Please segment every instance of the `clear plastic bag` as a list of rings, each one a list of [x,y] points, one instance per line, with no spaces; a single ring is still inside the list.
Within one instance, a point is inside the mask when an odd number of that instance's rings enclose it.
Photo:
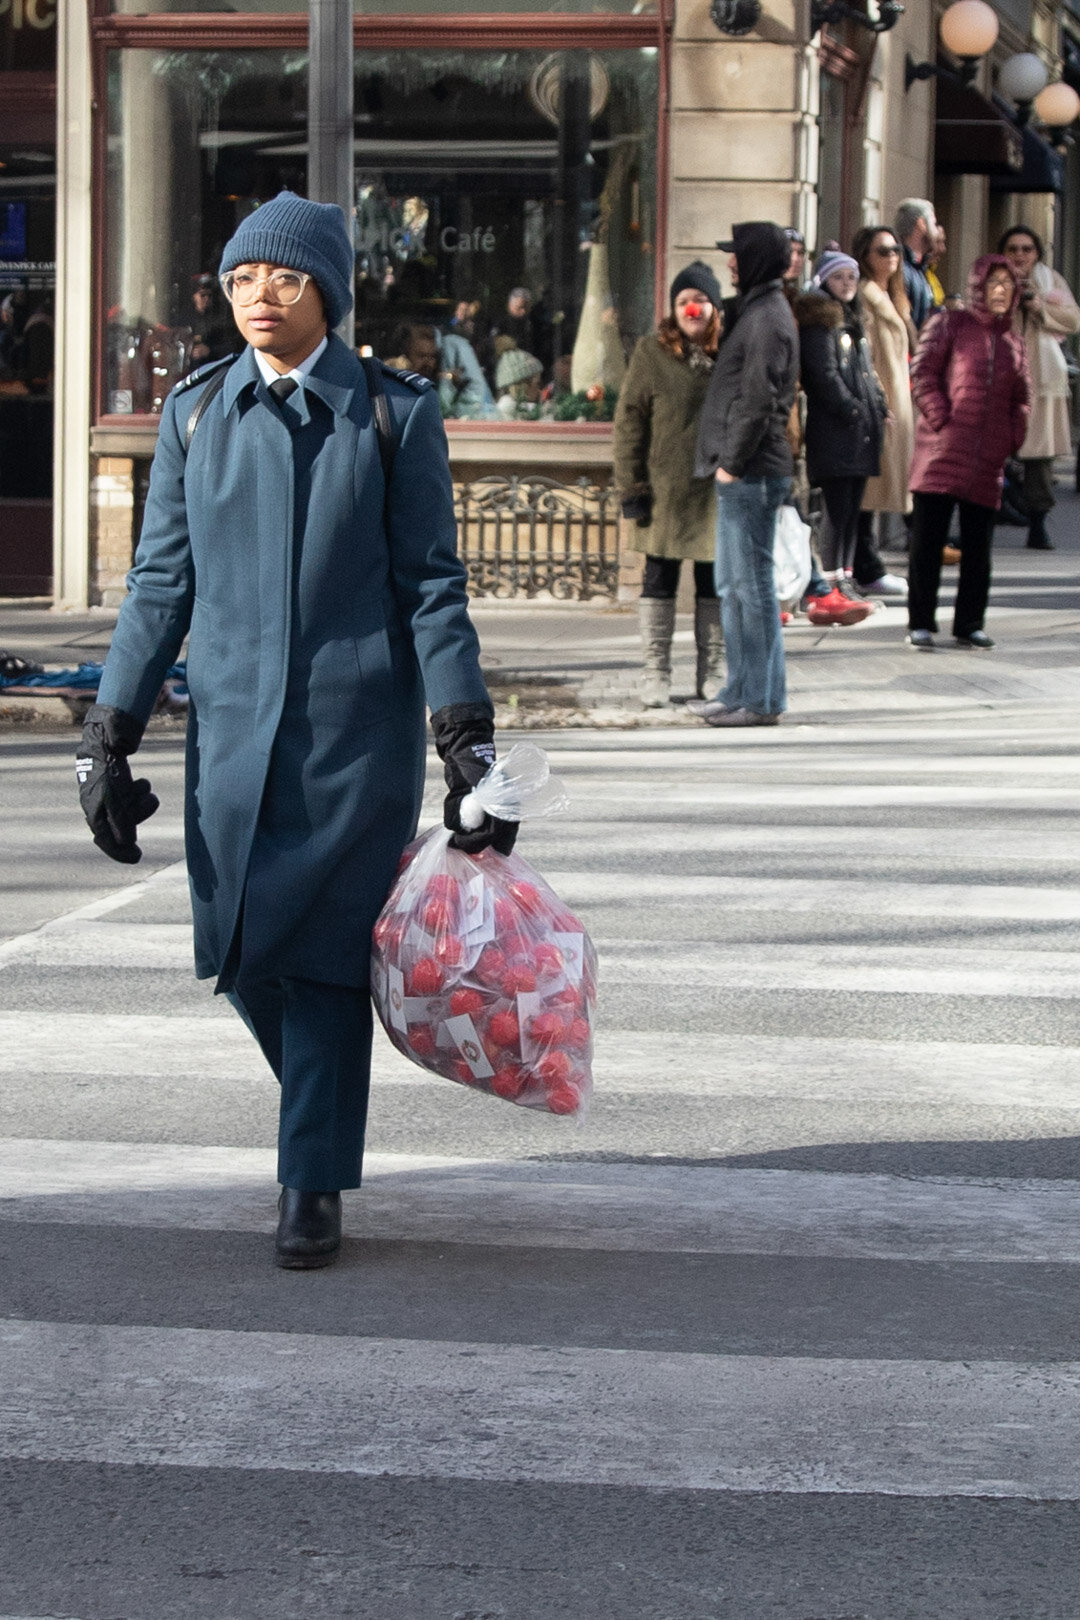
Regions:
[[[583,926],[527,862],[515,854],[505,858],[488,849],[473,857],[450,847],[450,832],[437,827],[407,846],[394,886],[373,931],[372,992],[380,1018],[392,1044],[420,1067],[523,1106],[580,1117],[590,1097],[597,968],[595,949]],[[462,803],[462,823],[478,825],[485,812],[510,821],[555,813],[568,803],[560,783],[549,772],[545,755],[532,744],[515,744]]]

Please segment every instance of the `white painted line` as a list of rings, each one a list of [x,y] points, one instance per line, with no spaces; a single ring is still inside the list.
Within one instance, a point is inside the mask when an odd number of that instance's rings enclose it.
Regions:
[[[567,903],[573,906],[647,900],[655,907],[707,901],[712,911],[767,912],[922,917],[947,924],[953,920],[1080,921],[1080,888],[982,884],[933,884],[868,881],[838,890],[834,879],[742,878],[716,875],[601,872],[545,869],[545,878]],[[79,918],[62,920],[20,940],[18,955],[7,959],[46,967],[91,966],[95,968],[162,967],[192,971],[193,943],[191,923],[118,922]]]
[[[603,1164],[515,1162],[368,1154],[363,1192],[346,1197],[346,1230],[361,1239],[647,1253],[752,1254],[772,1256],[986,1263],[1080,1263],[1080,1182],[1018,1181],[685,1167],[663,1163]],[[275,1157],[272,1151],[168,1144],[45,1141],[35,1139],[0,1143],[0,1220],[270,1233],[276,1221]]]
[[[902,861],[920,871],[930,863],[947,865],[951,871],[979,870],[992,861],[1030,868],[1048,867],[1048,876],[1058,876],[1063,868],[1075,869],[1080,859],[1080,847],[1074,834],[1040,827],[1037,839],[1032,840],[1030,817],[1018,814],[1012,821],[996,817],[993,826],[964,828],[962,841],[948,840],[939,852],[928,844],[927,829],[916,826],[888,826],[871,817],[869,823],[844,825],[845,878],[858,877],[872,891],[877,887],[876,872]],[[815,825],[718,824],[704,819],[694,822],[667,823],[663,830],[663,847],[667,854],[689,854],[703,861],[716,854],[755,852],[770,854],[808,851],[808,870],[821,859],[822,827]],[[656,818],[641,805],[636,815],[626,812],[615,823],[605,820],[602,837],[605,860],[645,855],[655,861],[657,846]],[[534,849],[550,843],[563,863],[578,846],[591,866],[595,863],[598,835],[596,821],[579,816],[575,821],[535,827],[528,833]],[[636,872],[622,874],[632,883]],[[854,855],[866,863],[857,865]]]
[[[974,776],[991,777],[995,787],[1014,776],[1024,784],[1043,774],[1049,784],[1080,776],[1080,757],[1074,754],[967,752],[971,728],[958,729],[957,751],[917,753],[897,746],[861,752],[845,746],[842,754],[835,748],[808,747],[796,761],[789,750],[770,749],[740,768],[769,774],[830,775],[847,779],[860,776],[930,777],[953,788]],[[599,783],[611,775],[625,785],[642,776],[655,774],[674,783],[686,772],[719,777],[729,774],[717,756],[688,751],[684,761],[674,760],[671,751],[657,753],[643,746],[642,750],[611,750],[593,759],[593,774]],[[666,781],[649,782],[649,795],[665,792]]]
[[[978,950],[945,944],[928,948],[874,944],[873,948],[836,943],[797,945],[781,942],[727,946],[707,942],[691,945],[642,940],[608,940],[594,936],[600,959],[601,1004],[605,983],[627,986],[651,986],[658,995],[677,987],[714,993],[718,986],[784,991],[809,989],[826,992],[898,993],[928,997],[955,996],[1073,999],[1080,993],[1080,952]]]
[[[946,922],[968,918],[1011,919],[1026,921],[1080,921],[1080,888],[1017,885],[908,883],[876,880],[868,873],[860,883],[846,882],[840,890],[835,879],[742,878],[704,874],[623,873],[544,870],[545,879],[569,905],[648,899],[653,906],[689,901],[708,901],[718,910],[816,913],[829,914],[857,912],[891,916],[917,916]]]
[[[684,807],[710,806],[719,814],[724,808],[841,809],[879,809],[902,808],[914,811],[947,807],[979,814],[1015,809],[1051,808],[1058,812],[1080,810],[1080,790],[1073,787],[998,785],[990,789],[984,781],[967,785],[918,785],[900,781],[890,785],[863,784],[805,785],[796,783],[756,785],[719,776],[699,786],[649,783],[647,790],[641,782],[610,780],[599,785],[588,795],[590,812],[629,802],[640,812],[643,795],[647,792],[653,814],[660,821],[664,812]]]
[[[193,928],[189,922],[176,924],[90,921],[81,919],[54,924],[47,930],[25,940],[17,958],[20,963],[45,967],[126,968],[136,967],[173,969],[192,978],[194,970]]]
[[[209,990],[206,1016],[187,1016],[0,1012],[0,1073],[77,1073],[81,1075],[141,1075],[149,1079],[189,1073],[223,1074],[242,1080],[271,1074],[252,1036],[235,1014],[222,1015],[212,1006]]]
[[[132,903],[158,888],[174,889],[187,883],[186,867],[184,862],[176,862],[157,871],[144,880],[114,891],[49,921],[38,928],[0,944],[0,967],[10,960],[20,959],[43,938],[55,931],[62,932],[76,923],[98,919]]]
[[[1067,1047],[949,1042],[895,1042],[836,1037],[829,1029],[817,1036],[812,1030],[786,1037],[699,1032],[626,1031],[599,1027],[594,1067],[596,1107],[602,1107],[606,1096],[655,1094],[674,1098],[757,1099],[947,1106],[955,1103],[967,1108],[1080,1110],[1080,1049]]]
[[[0,1328],[5,1374],[0,1400],[0,1455],[31,1460],[226,1468],[796,1494],[828,1492],[1080,1500],[1080,1365],[726,1356],[291,1334],[107,1327],[8,1320]]]
[[[907,1043],[799,1034],[788,1037],[734,1036],[721,1032],[627,1031],[600,1026],[594,1062],[595,1108],[625,1096],[870,1103],[1064,1111],[1080,1109],[1080,1050],[1070,1046],[933,1042]],[[171,1015],[0,1012],[0,1075],[70,1075],[159,1082],[190,1075],[217,1080],[234,1095],[239,1086],[264,1085],[273,1078],[258,1048],[243,1024],[208,996],[206,1014]],[[424,1086],[448,1093],[448,1083],[402,1058],[377,1029],[372,1066],[375,1088]]]

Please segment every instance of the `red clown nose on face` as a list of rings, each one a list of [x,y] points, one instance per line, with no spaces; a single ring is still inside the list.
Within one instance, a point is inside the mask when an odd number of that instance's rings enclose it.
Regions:
[[[683,312],[686,317],[692,319],[700,318],[704,312],[703,307],[695,303],[689,303],[683,306]]]

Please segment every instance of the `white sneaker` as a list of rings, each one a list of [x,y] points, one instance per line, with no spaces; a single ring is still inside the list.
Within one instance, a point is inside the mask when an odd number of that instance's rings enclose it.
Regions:
[[[901,577],[887,573],[877,580],[857,587],[861,595],[865,597],[889,597],[893,598],[908,597],[908,582]]]

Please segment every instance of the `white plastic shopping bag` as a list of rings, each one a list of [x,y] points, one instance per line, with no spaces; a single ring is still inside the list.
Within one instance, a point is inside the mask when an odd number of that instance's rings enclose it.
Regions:
[[[811,529],[802,519],[794,505],[785,503],[778,509],[774,540],[774,577],[777,598],[782,607],[796,607],[806,590],[812,572],[811,545]]]

